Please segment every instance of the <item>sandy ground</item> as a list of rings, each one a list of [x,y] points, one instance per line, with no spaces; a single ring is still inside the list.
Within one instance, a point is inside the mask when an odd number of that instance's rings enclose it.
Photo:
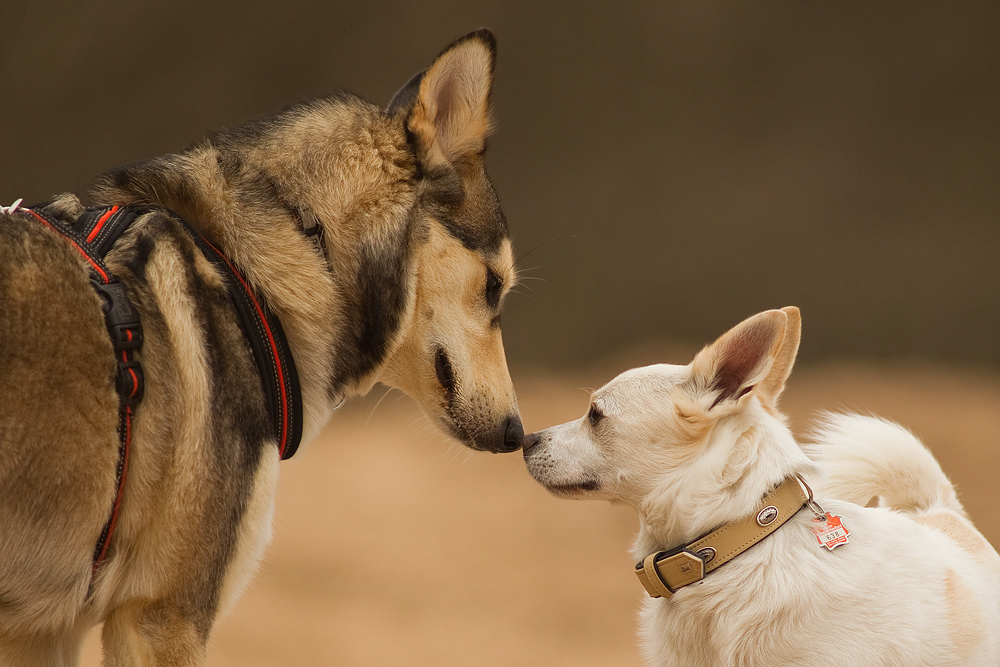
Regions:
[[[571,666],[641,665],[633,621],[642,591],[634,577],[628,551],[637,523],[631,510],[598,502],[574,502],[552,498],[527,476],[519,454],[499,456],[471,452],[437,434],[409,400],[390,393],[379,405],[373,397],[347,405],[338,413],[318,441],[283,466],[273,540],[255,580],[235,608],[217,624],[208,652],[210,666],[317,665],[368,666],[384,665]],[[938,367],[829,365],[796,371],[782,402],[796,432],[804,432],[817,410],[858,410],[879,414],[907,425],[930,446],[956,484],[973,519],[994,545],[1000,544],[1000,514],[994,511],[1000,496],[1000,374]],[[526,428],[533,430],[580,416],[588,403],[586,387],[597,387],[627,364],[566,377],[514,374]],[[87,639],[84,666],[100,664],[99,638],[96,631]]]

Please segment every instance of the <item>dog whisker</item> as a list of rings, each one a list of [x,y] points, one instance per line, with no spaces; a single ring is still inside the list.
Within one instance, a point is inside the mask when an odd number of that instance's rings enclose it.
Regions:
[[[388,395],[392,392],[392,388],[387,387],[376,403],[372,408],[370,412],[366,421],[366,426],[370,425],[372,417],[374,416],[375,412],[379,407]]]
[[[518,270],[518,275],[519,279],[524,278],[523,274],[529,272],[539,270],[543,267],[539,266],[532,266],[534,267],[520,268]],[[529,275],[528,279],[540,279],[536,277],[530,277]]]
[[[522,260],[536,251],[549,245],[557,241],[575,238],[579,235],[575,234],[571,234],[569,235],[560,235],[553,237],[546,241],[534,247],[518,256],[514,263],[516,265]]]

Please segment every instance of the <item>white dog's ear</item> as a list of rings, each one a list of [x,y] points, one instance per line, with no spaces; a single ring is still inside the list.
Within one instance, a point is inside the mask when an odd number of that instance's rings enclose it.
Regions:
[[[781,309],[787,316],[787,321],[783,337],[768,374],[758,386],[758,396],[762,402],[773,407],[777,404],[777,400],[784,389],[785,383],[791,372],[798,351],[801,335],[801,317],[799,309],[793,306],[789,306]]]
[[[485,140],[491,129],[490,104],[497,41],[489,30],[481,29],[464,36],[445,49],[425,72],[416,76],[396,94],[388,108],[389,113],[407,112],[407,126],[417,144],[418,156],[425,168],[444,166],[482,152],[485,147]]]
[[[790,371],[798,345],[799,323],[798,309],[788,308],[760,313],[740,323],[698,354],[692,364],[692,380],[702,395],[713,397],[709,410],[721,404],[737,404],[745,397],[755,393],[764,401],[772,404],[779,394]]]

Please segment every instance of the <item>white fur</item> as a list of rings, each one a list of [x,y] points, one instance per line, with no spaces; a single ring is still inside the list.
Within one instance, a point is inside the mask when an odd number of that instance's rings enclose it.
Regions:
[[[953,487],[930,452],[910,433],[900,426],[880,418],[845,414],[826,414],[812,436],[813,441],[803,446],[812,459],[822,464],[823,476],[813,486],[817,491],[860,505],[874,504],[908,510],[927,510],[938,507],[965,514]]]
[[[1000,665],[1000,557],[966,519],[951,486],[930,453],[908,432],[888,422],[857,416],[829,417],[809,452],[816,452],[813,463],[798,445],[775,407],[798,345],[798,310],[764,312],[733,329],[686,366],[654,366],[627,371],[593,394],[593,409],[604,415],[592,421],[590,416],[525,437],[525,460],[533,477],[560,495],[628,503],[639,511],[640,529],[633,556],[637,560],[657,550],[673,548],[748,513],[768,490],[788,476],[798,473],[835,493],[816,495],[825,510],[841,516],[851,533],[850,542],[830,552],[819,545],[812,531],[812,513],[805,508],[769,537],[669,599],[645,599],[640,616],[644,651],[650,665],[708,666],[849,665],[853,666]],[[866,508],[843,499],[867,502],[875,494],[892,507]]]

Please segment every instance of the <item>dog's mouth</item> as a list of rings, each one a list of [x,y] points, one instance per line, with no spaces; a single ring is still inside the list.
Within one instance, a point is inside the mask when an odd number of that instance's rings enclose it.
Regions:
[[[444,348],[439,346],[435,353],[435,370],[437,378],[442,387],[444,388],[449,405],[450,405],[455,394],[456,382],[453,368],[449,358]]]
[[[576,483],[566,484],[545,484],[545,487],[551,492],[557,495],[565,497],[573,497],[588,493],[594,492],[599,490],[601,486],[599,481],[595,478],[588,478]]]
[[[450,434],[474,450],[498,453],[508,453],[520,449],[523,436],[523,427],[519,416],[516,411],[498,421],[483,421],[484,416],[464,405],[458,397],[458,387],[453,366],[446,351],[440,345],[435,352],[435,371],[437,379],[444,390],[444,398],[441,415],[439,421]]]

